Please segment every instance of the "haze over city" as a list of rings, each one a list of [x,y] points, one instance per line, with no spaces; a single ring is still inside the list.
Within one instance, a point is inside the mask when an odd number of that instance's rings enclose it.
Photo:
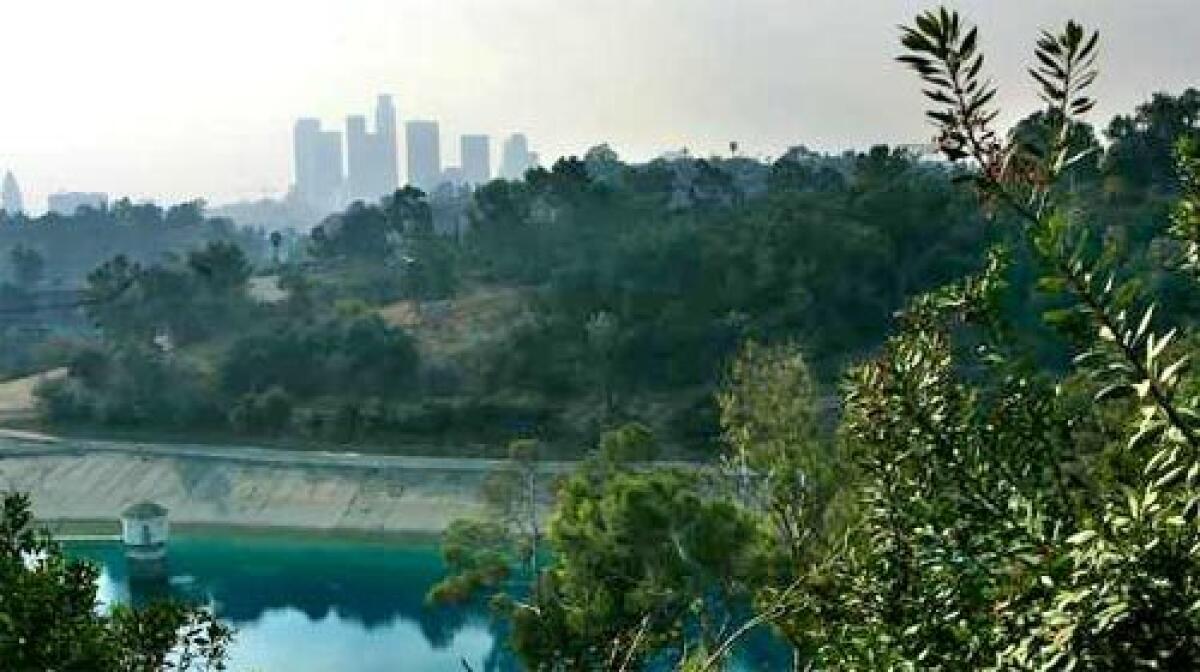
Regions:
[[[18,2],[6,7],[7,36],[0,46],[9,101],[0,111],[0,167],[17,174],[31,211],[42,210],[48,192],[93,191],[166,201],[202,197],[213,203],[283,194],[292,180],[291,133],[296,118],[312,115],[339,129],[346,114],[370,111],[379,92],[393,93],[401,122],[416,118],[441,121],[444,155],[455,155],[460,133],[488,133],[495,143],[513,131],[524,131],[545,162],[607,140],[625,158],[644,159],[685,146],[700,154],[723,152],[735,138],[749,155],[776,155],[796,142],[831,151],[883,141],[918,142],[930,135],[919,116],[921,102],[888,59],[895,50],[890,31],[923,5],[916,2],[878,3],[848,11],[841,1],[749,0],[726,3],[651,0],[605,3],[518,0],[506,2],[357,0],[348,1],[164,3],[122,0],[114,2]],[[1192,0],[1146,3],[1056,1],[1024,3],[1020,12],[988,2],[957,2],[989,26],[988,41],[1003,103],[1031,103],[1020,69],[1036,28],[1053,25],[1066,11],[1099,28],[1107,39],[1098,118],[1129,108],[1156,90],[1181,88],[1199,57],[1194,37],[1200,29]],[[48,33],[71,50],[49,49]]]

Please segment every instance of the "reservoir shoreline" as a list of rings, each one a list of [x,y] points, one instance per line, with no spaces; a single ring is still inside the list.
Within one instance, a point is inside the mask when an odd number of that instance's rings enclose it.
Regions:
[[[396,543],[408,546],[436,545],[440,539],[440,533],[431,531],[375,530],[344,528],[319,528],[260,525],[242,525],[234,523],[185,523],[171,523],[171,538],[211,538],[252,537],[256,539],[301,540],[322,540],[360,544],[389,544]],[[103,518],[90,519],[35,519],[34,525],[50,533],[56,540],[69,543],[114,542],[120,542],[120,525],[118,520]]]
[[[493,460],[377,456],[373,455],[293,453],[283,450],[236,447],[163,446],[41,437],[37,439],[0,435],[0,490],[26,492],[32,499],[35,518],[48,526],[92,530],[115,524],[124,508],[146,499],[167,507],[171,525],[178,530],[229,529],[365,537],[436,536],[455,519],[477,514],[483,509],[478,494],[487,475],[502,464]],[[569,467],[565,465],[548,465],[550,472]]]
[[[253,446],[170,444],[85,439],[0,429],[0,490],[26,492],[32,497],[35,518],[47,524],[89,529],[116,523],[125,507],[147,499],[168,508],[170,524],[177,529],[235,529],[243,531],[299,531],[303,533],[359,537],[437,536],[454,520],[482,513],[483,505],[478,495],[486,478],[497,470],[510,467],[507,460],[301,451]],[[541,462],[543,487],[577,467],[577,461]],[[656,466],[698,467],[684,462],[657,462]]]

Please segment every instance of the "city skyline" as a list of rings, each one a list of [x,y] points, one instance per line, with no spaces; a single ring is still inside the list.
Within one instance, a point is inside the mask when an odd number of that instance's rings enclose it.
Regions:
[[[349,201],[360,200],[371,201],[395,189],[400,181],[399,172],[397,114],[392,97],[388,94],[380,94],[377,98],[373,130],[368,131],[366,117],[362,115],[351,115],[347,117],[345,138],[346,156],[346,176],[344,197]]]
[[[325,128],[320,119],[309,117],[297,118],[293,130],[293,177],[286,198],[293,199],[316,211],[333,211],[355,201],[373,202],[408,184],[431,194],[442,185],[480,185],[493,178],[491,138],[488,134],[464,133],[449,147],[444,147],[438,120],[404,119],[403,145],[399,133],[400,120],[392,94],[381,93],[377,97],[373,131],[366,115],[348,114],[344,133]],[[528,141],[524,133],[514,133],[504,139],[497,175],[516,180],[537,164],[537,154],[529,150]],[[454,143],[458,148],[458,164],[451,163],[454,152]],[[405,171],[400,170],[402,145]]]
[[[0,169],[14,172],[22,187],[26,208],[36,213],[54,190],[99,191],[168,203],[202,197],[215,204],[284,194],[292,178],[291,133],[296,117],[305,112],[331,129],[343,129],[343,110],[384,90],[397,93],[404,118],[439,119],[442,138],[486,132],[497,144],[515,129],[530,134],[546,163],[606,141],[624,158],[640,161],[686,145],[696,154],[722,153],[736,139],[746,154],[777,156],[794,142],[829,151],[926,140],[931,130],[920,121],[922,103],[892,60],[897,52],[896,27],[929,3],[913,0],[867,5],[848,13],[839,1],[746,0],[738,3],[634,0],[623,6],[526,0],[492,4],[452,0],[436,3],[372,0],[319,1],[289,5],[218,0],[198,6],[118,0],[110,3],[14,3],[5,20],[17,29],[0,45],[0,58],[15,66],[6,75],[9,90],[27,101],[0,109]],[[1093,121],[1100,125],[1161,90],[1180,92],[1192,78],[1200,19],[1191,0],[1157,0],[1151,3],[1065,0],[1029,1],[1019,13],[977,0],[950,2],[981,26],[1005,109],[1027,109],[1037,101],[1025,74],[1035,32],[1074,17],[1101,30],[1105,48]],[[219,38],[220,49],[180,48],[177,25],[192,34]],[[75,45],[70,53],[44,49],[51,38]],[[271,51],[260,48],[265,33],[279,36]],[[72,20],[61,20],[65,4]]]

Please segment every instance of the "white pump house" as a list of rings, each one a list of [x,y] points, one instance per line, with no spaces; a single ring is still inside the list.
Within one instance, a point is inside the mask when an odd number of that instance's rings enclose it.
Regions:
[[[165,565],[169,530],[167,516],[168,510],[155,502],[143,501],[127,508],[121,516],[121,538],[131,575],[145,577],[165,575]]]

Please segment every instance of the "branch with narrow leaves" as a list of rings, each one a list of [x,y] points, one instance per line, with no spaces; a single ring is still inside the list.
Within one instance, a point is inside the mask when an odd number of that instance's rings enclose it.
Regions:
[[[942,9],[917,16],[914,27],[903,27],[902,43],[910,52],[896,59],[916,71],[928,88],[923,90],[925,97],[941,106],[926,113],[939,129],[937,140],[940,150],[952,161],[970,158],[975,160],[986,175],[998,176],[1001,164],[1002,145],[991,125],[999,112],[988,107],[998,92],[990,80],[980,78],[985,58],[978,50],[978,29],[967,25],[957,13]]]
[[[1200,143],[1191,137],[1180,140],[1176,148],[1176,159],[1181,189],[1180,198],[1172,212],[1171,234],[1184,245],[1184,255],[1182,269],[1190,274],[1194,280],[1200,280]]]
[[[1088,259],[1086,240],[1074,240],[1065,217],[1056,215],[1047,221],[1035,240],[1037,252],[1053,274],[1040,282],[1043,289],[1066,291],[1079,302],[1078,310],[1095,326],[1094,344],[1075,358],[1076,366],[1090,371],[1104,386],[1096,396],[1097,402],[1133,394],[1146,405],[1140,425],[1129,443],[1129,449],[1137,449],[1168,433],[1188,444],[1194,452],[1200,452],[1199,416],[1190,406],[1178,402],[1176,392],[1190,363],[1188,355],[1172,356],[1171,346],[1176,342],[1178,331],[1174,329],[1162,334],[1153,331],[1155,307],[1152,303],[1140,310],[1133,309],[1137,302],[1137,285],[1118,283],[1116,275]]]
[[[1090,111],[1095,105],[1095,100],[1086,95],[1085,91],[1093,84],[1099,74],[1095,66],[1099,33],[1094,30],[1089,37],[1078,23],[1070,20],[1061,34],[1057,35],[1044,31],[1036,46],[1035,55],[1039,62],[1037,67],[1029,69],[1029,74],[1041,85],[1041,98],[1051,106],[1053,119],[1057,120],[1061,127],[1055,151],[1055,168],[1061,170],[1066,159],[1067,139],[1072,120]]]
[[[909,52],[896,59],[913,69],[929,88],[922,89],[926,98],[940,106],[925,113],[939,129],[937,141],[942,152],[950,161],[973,159],[981,174],[966,179],[974,181],[983,196],[1003,201],[1021,202],[1035,220],[1046,211],[1052,187],[1064,170],[1086,155],[1070,156],[1068,142],[1075,119],[1093,109],[1096,101],[1086,93],[1099,75],[1095,66],[1099,32],[1087,33],[1080,24],[1070,21],[1059,34],[1043,32],[1033,51],[1038,65],[1029,69],[1051,111],[1048,117],[1055,125],[1051,147],[1030,147],[1014,137],[1003,143],[992,126],[999,112],[990,107],[998,90],[983,74],[984,56],[978,51],[978,28],[968,26],[956,12],[941,9],[918,15],[912,27],[902,27],[902,44]]]

